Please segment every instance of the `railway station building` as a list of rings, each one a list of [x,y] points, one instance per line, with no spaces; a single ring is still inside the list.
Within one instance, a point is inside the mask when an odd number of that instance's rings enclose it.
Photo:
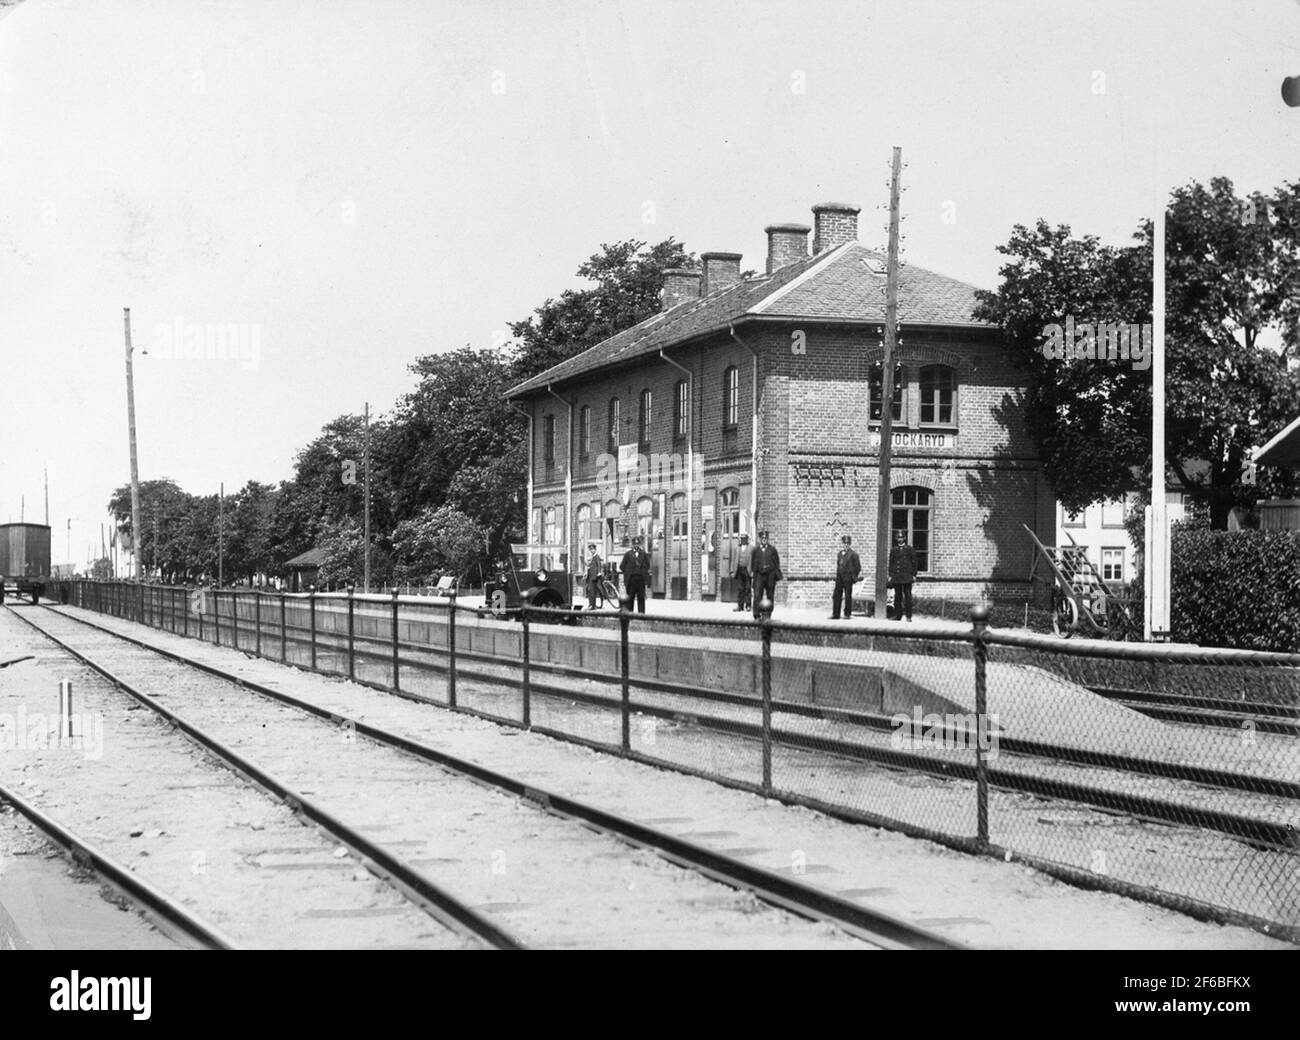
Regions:
[[[743,280],[740,253],[702,253],[700,269],[667,271],[660,313],[512,388],[507,396],[529,416],[528,540],[553,545],[576,572],[593,542],[604,559],[617,561],[635,534],[643,536],[653,564],[650,589],[656,597],[731,600],[741,536],[766,528],[781,555],[785,579],[777,587],[777,603],[819,607],[829,604],[840,537],[850,533],[865,569],[859,595],[873,588],[885,287],[885,258],[857,243],[857,207],[830,202],[813,207],[813,224],[770,224],[765,273]],[[900,277],[890,486],[892,528],[904,531],[920,557],[917,596],[963,598],[1027,594],[1033,550],[1026,524],[1047,544],[1054,543],[1057,509],[1023,418],[1023,377],[1004,357],[994,328],[973,319],[974,287],[908,264]]]

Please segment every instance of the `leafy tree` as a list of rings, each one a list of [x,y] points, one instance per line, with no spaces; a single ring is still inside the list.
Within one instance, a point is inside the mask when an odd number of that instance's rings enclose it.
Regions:
[[[1240,481],[1251,450],[1293,418],[1300,395],[1300,377],[1289,362],[1300,350],[1297,290],[1300,285],[1300,183],[1283,187],[1270,208],[1262,195],[1238,200],[1229,181],[1217,177],[1208,189],[1195,183],[1174,192],[1167,217],[1166,432],[1169,467],[1193,499],[1208,506],[1213,527],[1223,528],[1232,505],[1250,505],[1258,492]],[[1074,238],[1068,226],[1053,228],[1040,219],[1032,230],[1018,225],[1000,252],[1010,257],[997,292],[980,292],[975,316],[999,325],[1010,360],[1029,374],[1025,413],[1049,481],[1063,504],[1072,510],[1150,484],[1151,369],[1114,361],[1064,360],[1044,356],[1045,329],[1072,317],[1077,326],[1116,323],[1143,325],[1151,321],[1151,223],[1145,223],[1135,236],[1136,245],[1120,248],[1103,245],[1094,237]],[[1244,219],[1253,205],[1266,219]]]
[[[435,508],[427,507],[416,516],[400,523],[394,533],[394,548],[398,562],[395,572],[397,580],[425,583],[433,581],[442,574],[449,573],[460,581],[486,556],[488,532],[450,504]]]
[[[518,383],[658,313],[665,269],[696,266],[696,257],[671,237],[647,249],[644,241],[631,240],[605,245],[578,268],[577,275],[597,283],[589,288],[565,291],[556,299],[549,299],[529,317],[510,326],[518,345],[514,376]]]

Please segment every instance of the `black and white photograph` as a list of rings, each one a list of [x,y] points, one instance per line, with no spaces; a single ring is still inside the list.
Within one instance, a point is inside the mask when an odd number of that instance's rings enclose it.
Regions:
[[[875,0],[0,0],[0,949],[30,953],[21,1006],[52,1021],[179,1022],[169,971],[206,986],[183,951],[312,951],[366,970],[392,950],[417,974],[456,962],[412,960],[421,951],[950,951],[1092,956],[1089,981],[1052,996],[1051,1015],[1252,1023],[1287,996],[1265,985],[1259,957],[1300,947],[1300,0]],[[869,977],[916,992],[934,974],[895,960]]]

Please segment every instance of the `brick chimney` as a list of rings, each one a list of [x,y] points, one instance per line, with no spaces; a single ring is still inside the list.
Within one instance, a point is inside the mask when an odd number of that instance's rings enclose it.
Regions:
[[[768,237],[768,253],[766,270],[768,274],[790,264],[806,258],[808,254],[808,235],[811,229],[806,225],[788,223],[770,225],[764,229]]]
[[[824,203],[813,206],[814,222],[813,254],[819,254],[843,243],[857,240],[857,219],[861,208],[841,203]]]
[[[685,268],[665,269],[663,288],[661,294],[661,310],[666,311],[680,303],[700,297],[701,271]]]
[[[700,295],[707,295],[720,289],[737,283],[741,280],[740,269],[741,254],[720,252],[707,252],[700,255],[703,266],[703,277]]]

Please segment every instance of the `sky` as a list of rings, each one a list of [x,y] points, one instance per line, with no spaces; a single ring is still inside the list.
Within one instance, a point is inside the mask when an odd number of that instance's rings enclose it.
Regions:
[[[575,268],[603,243],[675,237],[693,251],[741,251],[745,268],[763,269],[767,223],[811,220],[811,205],[832,199],[862,206],[859,240],[883,247],[891,146],[903,148],[903,259],[993,289],[1011,227],[1044,218],[1123,245],[1168,186],[1225,175],[1244,193],[1300,178],[1300,111],[1281,104],[1282,77],[1300,74],[1300,1],[1235,2],[987,0],[983,2],[439,2],[435,0],[28,0],[0,11],[0,522],[44,519],[43,472],[48,471],[54,561],[83,563],[99,536],[111,490],[129,481],[123,307],[132,310],[140,479],[171,478],[196,495],[291,477],[295,454],[338,414],[387,411],[414,382],[406,366],[419,355],[505,342],[509,324],[579,281]],[[206,335],[224,336],[225,349],[188,357],[184,345]]]

